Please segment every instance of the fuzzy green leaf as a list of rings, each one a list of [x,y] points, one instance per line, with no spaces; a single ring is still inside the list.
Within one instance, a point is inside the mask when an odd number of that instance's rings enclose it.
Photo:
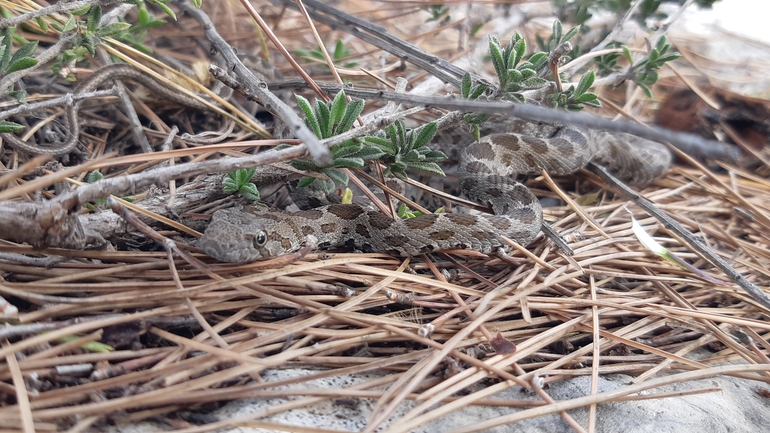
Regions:
[[[291,163],[292,167],[298,170],[310,171],[318,170],[318,166],[311,161],[307,160],[292,160]]]
[[[577,35],[581,28],[581,25],[577,25],[579,26],[574,27],[567,32],[562,38],[560,42],[562,43],[570,40],[575,36]]]
[[[14,122],[6,121],[0,121],[0,133],[14,133],[24,131],[25,127],[22,125]]]
[[[177,18],[175,12],[163,3],[156,3],[156,5],[162,9],[167,15],[176,21],[177,21]],[[193,3],[197,2],[196,8],[200,8],[201,0],[197,0]]]
[[[406,164],[409,169],[426,172],[444,177],[445,175],[444,171],[435,163],[418,161],[420,162],[407,162]]]
[[[547,84],[547,80],[539,77],[531,77],[522,81],[521,85],[523,89],[528,90],[538,89],[543,87]]]
[[[126,32],[132,25],[128,23],[115,23],[109,24],[98,29],[95,34],[100,37],[107,37]]]
[[[412,134],[415,138],[414,143],[415,147],[419,148],[425,146],[427,146],[434,137],[437,132],[438,128],[438,122],[432,121],[413,130]]]
[[[5,73],[10,73],[21,70],[33,67],[33,66],[37,65],[38,61],[34,58],[26,57],[28,58],[23,58],[16,61],[11,64]]]
[[[241,186],[238,191],[241,196],[248,199],[255,201],[260,200],[260,194],[257,187],[254,183],[248,183]]]
[[[460,89],[460,93],[464,98],[468,98],[471,92],[472,84],[472,79],[470,73],[466,72],[461,82]]]
[[[624,45],[622,48],[624,57],[626,58],[629,63],[631,63],[633,62],[633,58],[629,49]]]
[[[226,177],[223,182],[223,191],[227,194],[232,194],[238,191],[238,186],[235,181],[235,180],[229,177]]]
[[[365,164],[364,160],[360,158],[350,157],[343,157],[341,158],[335,158],[333,161],[333,166],[336,168],[359,168],[364,166]]]
[[[305,122],[309,129],[313,131],[317,138],[321,139],[323,138],[321,134],[320,126],[313,110],[310,103],[307,99],[300,95],[295,95],[298,105],[305,115]]]
[[[584,93],[580,95],[576,98],[574,99],[578,102],[582,102],[583,103],[596,100],[599,98],[596,94],[588,92],[589,93]]]
[[[62,33],[66,33],[71,31],[76,28],[77,23],[75,17],[71,14],[68,19],[65,23],[62,29]]]
[[[501,82],[502,82],[505,76],[505,64],[503,58],[502,52],[500,48],[499,43],[494,43],[492,37],[490,37],[490,53],[491,59],[497,75]]]
[[[102,16],[102,8],[98,5],[94,5],[90,10],[88,14],[87,19],[86,30],[90,33],[94,33],[98,27]]]
[[[348,175],[337,169],[330,168],[328,169],[324,169],[323,172],[327,176],[338,185],[347,185],[349,181]]]
[[[346,109],[347,102],[345,93],[341,89],[341,91],[337,93],[331,104],[330,115],[330,125],[329,129],[332,135],[345,131],[337,130],[336,126],[340,123],[345,113]]]
[[[487,86],[480,84],[475,86],[474,86],[470,93],[470,94],[467,99],[473,100],[477,99],[480,96],[487,90]]]
[[[306,177],[301,179],[298,183],[298,188],[305,188],[311,185],[316,181],[316,177]]]
[[[340,133],[348,131],[351,129],[356,120],[363,110],[365,106],[365,102],[363,100],[360,100],[349,103],[346,108],[345,113],[338,127],[338,132]]]
[[[584,74],[581,78],[575,91],[575,95],[581,95],[588,91],[594,82],[595,78],[595,75],[593,71],[589,71],[588,73]]]
[[[321,129],[321,133],[322,135],[318,138],[328,138],[332,136],[330,117],[331,115],[329,108],[325,103],[319,100],[315,100],[315,111],[317,119]]]
[[[563,28],[562,23],[558,19],[554,21],[552,27],[552,39],[549,45],[549,50],[552,50],[561,43]]]
[[[38,45],[37,41],[34,42],[26,43],[19,48],[13,55],[10,61],[11,65],[20,59],[33,57],[33,56]]]

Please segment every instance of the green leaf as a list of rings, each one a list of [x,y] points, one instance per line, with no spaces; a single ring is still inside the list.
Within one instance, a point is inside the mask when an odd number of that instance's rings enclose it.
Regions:
[[[443,171],[436,163],[430,162],[407,162],[406,164],[409,169],[415,170],[422,171],[438,175],[443,177],[446,175]]]
[[[313,110],[310,103],[307,99],[300,95],[294,95],[300,108],[305,114],[305,122],[309,129],[313,131],[317,138],[322,139],[323,137],[321,133],[320,126]]]
[[[349,181],[348,175],[339,170],[333,168],[323,169],[323,173],[329,177],[333,181],[339,185],[347,185]]]
[[[74,16],[70,15],[68,19],[65,23],[62,29],[62,33],[66,33],[71,31],[75,29],[76,28],[77,22]]]
[[[524,80],[521,84],[522,88],[527,90],[538,89],[543,87],[547,84],[547,80],[539,77],[531,77]]]
[[[464,98],[468,98],[471,92],[472,84],[472,79],[470,73],[466,71],[466,72],[462,79],[460,87],[460,93]]]
[[[532,67],[535,71],[539,71],[546,65],[548,61],[548,57],[546,53],[542,52],[538,52],[533,55],[529,58],[528,63],[531,63]]]
[[[255,201],[260,200],[260,195],[258,189],[254,183],[248,183],[241,186],[242,187],[238,190],[239,194],[245,198]]]
[[[352,127],[356,120],[363,110],[365,106],[365,102],[362,100],[358,100],[348,104],[343,117],[339,125],[338,129],[339,133],[349,131]]]
[[[376,160],[388,154],[377,146],[367,146],[357,153],[356,157],[360,158],[365,161],[369,161]]]
[[[415,138],[414,143],[415,147],[419,148],[427,145],[434,137],[437,132],[438,128],[437,122],[432,121],[412,131],[412,136],[416,137]]]
[[[86,179],[85,179],[87,183],[91,184],[103,179],[105,177],[104,176],[101,172],[97,171],[93,171],[87,174]]]
[[[139,6],[138,11],[138,17],[139,23],[142,27],[146,27],[148,23],[149,23],[151,19],[151,15],[149,13],[145,4],[144,3]]]
[[[584,74],[581,78],[575,91],[575,95],[581,95],[588,91],[593,83],[595,79],[595,75],[593,71],[589,71],[588,73]]]
[[[554,21],[552,27],[552,34],[551,41],[549,45],[549,50],[553,50],[555,47],[559,45],[561,41],[563,28],[561,23],[558,19]]]
[[[21,70],[30,68],[37,65],[38,61],[34,58],[26,57],[28,58],[23,58],[13,62],[7,70],[6,73],[10,73]]]
[[[13,63],[20,59],[33,57],[33,56],[38,45],[37,41],[31,42],[23,45],[14,53],[9,63]]]
[[[502,84],[502,82],[505,76],[505,64],[503,60],[502,52],[498,43],[493,43],[493,37],[490,36],[490,53],[491,59],[497,75]]]
[[[192,0],[192,2],[196,9],[200,9],[200,8],[202,4],[202,0]]]
[[[633,58],[630,51],[626,45],[622,46],[623,54],[629,63],[631,63],[633,62]]]
[[[169,7],[162,3],[156,3],[156,5],[162,9],[167,15],[176,21],[177,21],[177,18],[173,10],[172,11]],[[197,0],[193,2],[195,3],[197,2],[196,8],[200,8],[201,0]]]
[[[332,150],[332,156],[334,159],[344,157],[348,157],[356,154],[363,148],[363,144],[355,142],[351,140],[339,145],[335,146]]]
[[[344,91],[339,91],[331,103],[330,118],[330,123],[329,130],[332,135],[343,131],[337,131],[336,127],[342,119],[345,113],[347,103]]]
[[[330,111],[328,105],[319,100],[316,100],[315,105],[315,111],[321,130],[322,135],[318,138],[328,138],[332,136],[330,117]]]
[[[238,191],[238,186],[235,181],[235,180],[230,177],[226,177],[223,182],[223,191],[227,194],[232,194]]]
[[[661,66],[665,63],[675,60],[681,57],[681,53],[669,53],[658,58],[658,62]]]
[[[599,98],[596,94],[592,93],[588,92],[590,93],[585,93],[580,95],[576,98],[574,99],[578,102],[582,102],[583,103],[596,100]]]
[[[568,41],[578,34],[578,33],[581,29],[582,25],[577,25],[579,26],[574,27],[567,32],[562,38],[560,42],[562,43]]]
[[[254,174],[256,170],[255,168],[250,168],[246,169],[240,169],[236,171],[236,180],[239,185],[244,185],[250,181]]]
[[[102,16],[102,11],[101,7],[97,3],[97,5],[91,7],[87,17],[86,31],[90,33],[94,33],[98,27]]]
[[[588,106],[594,108],[602,108],[602,105],[600,101],[596,100],[591,100],[587,101],[583,102],[582,101],[583,105]],[[581,96],[593,95],[592,93],[588,93]]]
[[[505,83],[518,83],[522,81],[523,80],[523,76],[521,72],[515,69],[509,69],[506,74]]]
[[[360,158],[352,158],[344,157],[342,158],[335,158],[333,161],[333,166],[336,168],[359,168],[364,166],[365,164],[364,160]]]
[[[473,100],[477,99],[480,96],[487,90],[487,86],[480,84],[473,87],[470,94],[467,99]]]
[[[6,121],[0,121],[0,133],[13,133],[20,132],[25,130],[25,126],[14,122]]]
[[[92,5],[86,5],[82,7],[74,10],[70,12],[71,15],[78,16],[85,14],[90,10],[91,6]]]
[[[319,167],[315,165],[312,161],[306,160],[292,160],[291,163],[292,167],[298,170],[309,171],[314,171],[319,169]]]
[[[43,33],[47,33],[49,28],[48,25],[48,24],[42,17],[38,17],[35,19],[40,28]]]
[[[303,188],[307,187],[311,185],[316,181],[316,177],[306,177],[301,179],[298,183],[298,188]]]
[[[95,33],[98,37],[106,37],[111,36],[122,33],[128,30],[132,25],[128,23],[122,23],[117,23],[109,24],[98,29]]]
[[[513,50],[513,54],[515,54],[515,59],[512,63],[511,68],[515,67],[519,63],[523,57],[526,50],[526,41],[523,39],[519,39],[516,43]]]

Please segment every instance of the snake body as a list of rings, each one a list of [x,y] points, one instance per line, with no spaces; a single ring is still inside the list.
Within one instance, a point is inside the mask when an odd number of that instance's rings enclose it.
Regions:
[[[493,209],[494,214],[471,215],[461,214],[429,214],[410,219],[394,220],[381,213],[355,204],[326,206],[307,211],[291,212],[272,210],[257,206],[225,209],[216,212],[198,244],[207,254],[221,261],[239,263],[277,256],[299,250],[310,236],[314,237],[319,247],[348,245],[367,252],[384,252],[401,256],[412,256],[446,249],[470,249],[485,253],[508,251],[510,247],[501,236],[509,238],[524,246],[528,245],[539,232],[543,222],[541,205],[530,189],[512,179],[515,174],[538,174],[544,169],[552,175],[565,175],[575,172],[592,160],[602,163],[617,175],[631,184],[645,184],[662,175],[671,163],[671,155],[663,145],[623,134],[611,134],[574,127],[538,124],[534,126],[522,123],[511,131],[488,135],[467,147],[461,157],[459,172],[461,189],[468,198]]]

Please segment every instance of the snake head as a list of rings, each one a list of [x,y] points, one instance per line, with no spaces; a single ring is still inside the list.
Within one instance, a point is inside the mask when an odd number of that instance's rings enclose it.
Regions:
[[[235,263],[243,263],[265,258],[275,257],[286,252],[281,243],[271,239],[270,234],[275,232],[275,220],[256,215],[247,209],[237,208],[232,208],[217,211],[213,214],[211,222],[197,244],[208,255],[220,261]]]

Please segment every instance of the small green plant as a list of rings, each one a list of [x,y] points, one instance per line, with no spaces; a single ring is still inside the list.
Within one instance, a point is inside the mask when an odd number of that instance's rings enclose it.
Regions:
[[[394,174],[399,177],[406,177],[406,170],[414,170],[437,174],[441,176],[445,175],[437,163],[445,160],[446,156],[443,152],[431,149],[428,144],[436,134],[438,127],[436,122],[431,122],[411,130],[406,129],[402,120],[398,120],[374,136],[363,137],[366,142],[381,151],[380,162],[385,163],[384,175]]]
[[[344,59],[348,58],[351,54],[351,50],[345,47],[343,42],[340,38],[335,44],[335,48],[331,54],[332,59],[335,64],[342,62],[341,66],[345,68],[352,68],[358,65],[358,62],[344,62]],[[320,63],[326,66],[326,60],[322,51],[319,47],[311,51],[300,49],[294,51],[296,55],[302,58],[306,61],[317,63]]]
[[[398,208],[397,213],[398,217],[402,219],[410,219],[418,217],[423,215],[423,213],[419,211],[412,210],[402,203]],[[442,207],[434,211],[435,214],[440,214],[445,213],[445,209]]]
[[[93,204],[89,203],[85,205],[86,209],[91,211],[95,211],[100,208],[105,208],[107,204],[107,199],[101,198],[94,200]],[[98,171],[93,171],[88,173],[85,179],[86,183],[92,184],[101,180],[104,179],[104,175]],[[129,197],[123,197],[122,200],[129,202],[133,202],[135,198]]]
[[[622,65],[617,63],[621,56],[621,53],[617,52],[618,53],[611,53],[601,56],[596,57],[594,60],[595,65],[597,66],[597,70],[596,74],[600,76],[606,76],[622,69]],[[612,42],[605,47],[608,49],[614,49],[621,48],[622,44],[618,42]]]
[[[143,44],[148,34],[148,29],[162,25],[166,23],[164,19],[159,19],[153,14],[149,12],[145,4],[140,4],[138,10],[138,23],[130,27],[127,31],[116,34],[112,37],[122,42],[126,43],[147,54],[152,53],[152,50]]]
[[[330,138],[351,129],[354,123],[364,108],[364,102],[361,100],[348,103],[344,91],[340,91],[331,102],[325,103],[317,99],[313,105],[304,97],[296,95],[299,107],[305,115],[305,123],[315,134],[320,139]],[[332,159],[332,164],[326,167],[320,167],[310,160],[295,160],[291,163],[294,168],[301,170],[323,173],[337,184],[346,186],[350,177],[339,169],[363,167],[367,162],[379,158],[383,153],[371,147],[365,147],[361,140],[347,140],[330,148]],[[309,177],[300,181],[300,187],[310,186],[317,178]]]
[[[426,23],[434,21],[442,25],[448,23],[452,17],[449,14],[450,8],[442,4],[435,4],[427,6],[420,8],[426,11],[431,14],[431,17],[426,20]]]
[[[601,104],[596,94],[588,91],[593,84],[595,77],[594,71],[590,71],[581,77],[577,87],[571,86],[565,91],[551,95],[546,99],[551,98],[553,107],[564,107],[569,110],[578,111],[583,109],[583,106],[589,106],[593,108],[601,108]]]
[[[223,183],[223,189],[226,194],[232,194],[236,193],[248,199],[256,201],[260,199],[260,194],[255,184],[250,181],[255,172],[255,168],[249,168],[247,169],[239,169],[228,174]]]
[[[522,91],[539,89],[547,85],[547,80],[539,77],[539,73],[547,66],[548,58],[547,54],[543,52],[534,54],[526,61],[520,63],[524,58],[527,45],[525,40],[516,31],[504,49],[499,40],[493,36],[489,36],[489,43],[491,59],[499,81],[500,98],[523,103],[526,99]]]
[[[634,74],[633,81],[639,85],[644,91],[648,97],[652,97],[652,92],[649,86],[651,86],[657,82],[659,77],[657,70],[661,68],[666,63],[681,57],[680,53],[669,52],[671,47],[667,42],[666,37],[662,36],[658,41],[655,48],[651,50],[649,55],[635,63],[630,67],[630,72]],[[624,53],[629,62],[633,61],[629,50],[624,47]]]

